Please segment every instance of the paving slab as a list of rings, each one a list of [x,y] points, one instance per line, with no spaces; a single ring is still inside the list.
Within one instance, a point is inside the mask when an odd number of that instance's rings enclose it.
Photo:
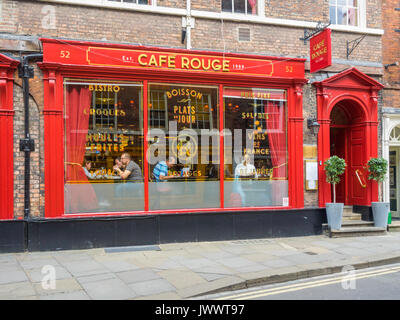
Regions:
[[[81,290],[79,291],[69,292],[63,293],[59,293],[42,296],[40,296],[40,300],[90,300],[90,298],[86,293],[85,291]]]
[[[285,267],[289,266],[293,264],[291,261],[283,259],[272,259],[267,261],[266,261],[262,263],[264,265],[268,267],[275,268]]]
[[[83,260],[82,258],[82,260],[66,262],[62,262],[62,264],[73,276],[78,277],[88,275],[99,274],[104,273],[108,273],[109,271],[106,267],[92,259],[88,260]]]
[[[157,273],[150,269],[138,269],[140,270],[136,270],[121,272],[116,273],[116,274],[124,283],[129,284],[140,282],[148,280],[152,280],[162,278]]]
[[[36,292],[33,287],[33,285],[28,281],[24,281],[26,282],[21,282],[9,284],[4,284],[0,285],[0,300],[5,300],[5,299],[9,300],[28,297],[36,296]]]
[[[113,279],[108,279],[91,282],[86,282],[81,284],[86,293],[91,299],[98,300],[121,300],[132,299],[136,297],[137,295],[130,287],[121,280],[117,278],[111,278]]]
[[[99,261],[96,259],[98,262],[110,271],[115,272],[121,272],[125,271],[136,270],[140,268],[140,267],[130,262],[122,260],[107,260]]]
[[[27,277],[25,272],[21,270],[9,270],[5,271],[4,269],[0,271],[0,285],[3,284],[15,283],[28,281],[28,277]]]
[[[229,268],[238,268],[252,265],[256,264],[254,262],[244,258],[238,256],[236,257],[223,259],[219,259],[215,261],[218,262],[218,263],[228,267]]]
[[[180,289],[201,285],[207,283],[208,281],[195,272],[191,271],[171,270],[166,270],[158,273],[162,278],[166,280],[179,290]]]
[[[141,296],[134,299],[135,300],[180,300],[183,298],[180,296],[175,292],[164,292],[162,293],[153,295]]]
[[[35,259],[21,259],[20,262],[21,267],[26,270],[42,268],[45,266],[49,265],[52,266],[59,266],[59,264],[56,259],[52,258],[37,258]]]
[[[178,289],[177,292],[182,298],[188,298],[192,297],[206,293],[212,293],[220,290],[225,288],[229,288],[234,290],[244,288],[245,286],[242,279],[238,277],[234,276],[229,276],[209,282],[208,281],[201,284],[198,284],[194,286],[186,287],[182,289]]]
[[[37,295],[42,296],[63,293],[78,291],[82,290],[82,288],[76,279],[72,278],[68,279],[56,280],[55,284],[55,288],[51,288],[43,287],[42,283],[33,283],[33,286],[37,294]]]
[[[37,268],[35,269],[31,269],[25,270],[25,272],[29,278],[31,282],[41,282],[43,279],[47,274],[46,269],[41,268]],[[69,272],[64,268],[60,266],[56,265],[54,268],[56,280],[59,280],[72,278],[72,274]]]
[[[170,284],[167,280],[163,279],[153,279],[155,280],[151,280],[130,284],[129,287],[139,296],[144,296],[153,295],[158,293],[171,292],[175,292],[176,288]]]

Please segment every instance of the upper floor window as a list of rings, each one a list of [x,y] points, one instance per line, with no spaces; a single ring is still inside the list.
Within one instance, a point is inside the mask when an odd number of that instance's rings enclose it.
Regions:
[[[353,26],[359,26],[360,1],[356,0],[329,0],[329,8],[330,20],[332,24],[344,25]]]
[[[152,4],[152,0],[108,0],[108,1],[124,3],[130,3],[139,4],[150,5]]]
[[[222,0],[222,11],[226,12],[239,13],[256,15],[257,13],[257,0]]]

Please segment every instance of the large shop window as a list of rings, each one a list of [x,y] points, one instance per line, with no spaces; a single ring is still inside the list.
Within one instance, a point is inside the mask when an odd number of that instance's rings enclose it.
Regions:
[[[286,97],[286,91],[282,90],[224,88],[225,123],[224,188],[224,199],[225,207],[288,206],[287,142]]]
[[[212,87],[154,84],[150,84],[148,105],[149,115],[149,150],[148,154],[149,170],[149,210],[168,209],[213,208],[220,207],[219,147],[218,104],[218,89]]]
[[[65,86],[65,213],[105,212],[144,210],[143,152],[142,86],[138,84],[126,83],[107,83],[83,81],[66,81]]]
[[[143,111],[143,86],[137,83],[111,82],[95,82],[83,80],[67,80],[65,84],[65,213],[116,212],[144,211],[148,200],[148,210],[220,208],[223,182],[224,207],[228,208],[237,207],[277,207],[288,206],[287,103],[285,90],[253,88],[224,88],[223,94],[224,110],[224,147],[220,145],[219,91],[217,87],[193,85],[149,83],[147,95],[147,113]],[[147,155],[144,154],[144,118],[147,114],[148,123],[147,143]],[[224,164],[222,169],[219,158],[224,151]],[[148,181],[144,181],[146,164],[148,167]],[[148,198],[144,193],[148,189]]]

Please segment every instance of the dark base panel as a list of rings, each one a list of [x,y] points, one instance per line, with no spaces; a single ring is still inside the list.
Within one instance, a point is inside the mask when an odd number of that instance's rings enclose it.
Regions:
[[[353,212],[362,214],[361,215],[361,219],[365,221],[373,221],[373,217],[372,208],[373,207],[369,206],[353,205]]]
[[[25,245],[26,247],[25,241],[26,223],[23,221],[14,220],[10,221],[0,221],[0,253],[21,252],[25,251]]]
[[[204,213],[145,215],[114,217],[105,217],[58,219],[37,219],[27,222],[28,251],[48,251],[130,246],[151,245],[164,243],[210,241],[302,236],[322,234],[322,224],[326,222],[325,208],[312,208],[299,210],[255,211]],[[8,252],[15,251],[13,246],[9,246]],[[8,237],[3,237],[1,241],[6,241]],[[23,246],[15,249],[20,252]],[[4,222],[0,222],[1,227]]]

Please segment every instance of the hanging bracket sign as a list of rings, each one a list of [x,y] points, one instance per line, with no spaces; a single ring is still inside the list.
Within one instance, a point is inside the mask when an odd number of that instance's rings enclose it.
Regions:
[[[314,36],[310,40],[310,73],[316,72],[322,69],[332,65],[332,59],[331,36],[331,29],[324,29],[323,31]]]

